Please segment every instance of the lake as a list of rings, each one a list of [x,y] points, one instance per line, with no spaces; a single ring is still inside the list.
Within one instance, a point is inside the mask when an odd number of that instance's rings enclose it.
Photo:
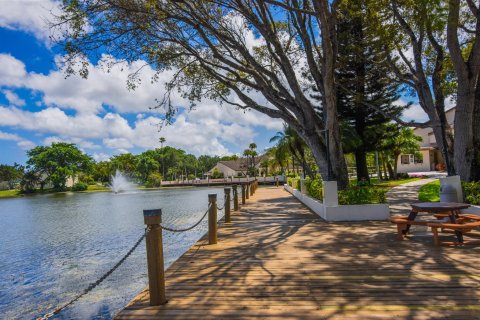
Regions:
[[[118,194],[108,193],[59,193],[0,200],[0,315],[7,319],[32,319],[51,311],[76,296],[113,266],[133,245],[144,232],[142,209],[162,208],[163,225],[178,228],[193,225],[207,210],[209,193],[217,193],[220,207],[223,203],[223,188],[178,188],[149,191],[137,191]],[[91,292],[60,313],[57,319],[109,319],[148,284],[146,262],[145,245],[143,241],[135,252],[108,278]],[[179,257],[207,231],[207,218],[201,224],[191,231],[180,233],[163,232],[165,263],[167,267]]]

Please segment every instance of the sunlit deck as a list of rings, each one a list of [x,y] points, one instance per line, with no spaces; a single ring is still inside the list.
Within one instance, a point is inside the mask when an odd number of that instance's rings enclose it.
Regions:
[[[203,238],[166,271],[168,304],[158,307],[149,307],[148,290],[143,291],[123,310],[117,315],[117,319],[192,319],[261,318],[302,319],[434,319],[478,319],[480,312],[480,251],[478,247],[435,247],[430,236],[399,242],[396,237],[396,228],[388,222],[346,223],[325,223],[281,188],[260,188],[240,211],[232,213],[232,223],[220,225],[217,245],[207,245],[207,240]]]

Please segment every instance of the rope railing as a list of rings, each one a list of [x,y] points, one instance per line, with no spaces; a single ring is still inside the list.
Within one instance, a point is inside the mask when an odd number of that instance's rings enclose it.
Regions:
[[[37,320],[47,320],[56,315],[71,305],[90,292],[99,285],[115,271],[119,267],[123,264],[126,260],[137,248],[144,239],[148,236],[147,243],[147,256],[152,249],[149,250],[148,239],[158,237],[160,240],[160,246],[162,246],[161,236],[158,232],[159,228],[171,232],[185,232],[193,229],[199,225],[209,214],[209,244],[213,244],[217,243],[216,218],[216,208],[218,211],[225,209],[226,205],[234,201],[233,196],[227,201],[227,194],[224,195],[223,207],[219,207],[216,203],[216,194],[210,194],[208,208],[198,221],[191,226],[186,228],[174,228],[161,225],[161,209],[148,210],[144,210],[145,224],[147,224],[145,231],[142,235],[119,261],[96,281],[91,283],[80,293],[66,303],[47,313],[42,316],[37,318]],[[164,282],[163,289],[159,289],[161,298],[156,298],[160,304],[166,303],[164,296]],[[153,267],[154,269],[163,268],[163,247],[161,252],[161,257],[162,263]],[[243,195],[243,188],[237,194],[237,200],[240,193]],[[151,297],[152,298],[153,291],[150,289]],[[244,194],[248,194],[247,189]],[[152,234],[149,233],[153,230]],[[151,289],[149,282],[149,288]]]
[[[146,236],[149,230],[146,227],[144,234],[140,237],[126,254],[110,269],[100,277],[97,281],[90,283],[88,287],[82,291],[82,292],[66,303],[57,308],[53,311],[46,314],[36,319],[39,320],[46,320],[50,318],[59,313],[66,308],[71,305],[90,292],[99,285],[119,267],[135,250]]]
[[[181,229],[175,229],[161,225],[160,226],[162,229],[167,231],[174,232],[185,232],[193,229],[199,225],[204,219],[207,215],[212,205],[210,203],[207,209],[203,215],[195,224],[190,227]]]

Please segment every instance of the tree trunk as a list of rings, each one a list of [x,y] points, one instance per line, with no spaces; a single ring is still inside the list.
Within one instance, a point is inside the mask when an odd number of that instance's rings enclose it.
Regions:
[[[473,121],[473,126],[474,146],[473,150],[474,154],[473,159],[471,171],[471,181],[480,181],[480,74],[477,81],[477,85],[475,97],[475,103]]]
[[[367,160],[367,156],[366,152],[362,149],[357,149],[355,152],[356,169],[357,173],[357,180],[360,181],[365,181],[369,182],[370,178],[368,173]]]
[[[460,178],[465,181],[470,181],[472,178],[472,171],[471,173],[474,157],[474,147],[473,128],[474,104],[475,100],[471,88],[462,87],[459,79],[457,102],[457,108],[455,112],[455,125],[456,123],[454,134],[454,151],[455,169]]]
[[[398,161],[400,154],[401,153],[394,153],[393,162],[394,160],[393,167],[393,179],[396,180],[398,179]]]

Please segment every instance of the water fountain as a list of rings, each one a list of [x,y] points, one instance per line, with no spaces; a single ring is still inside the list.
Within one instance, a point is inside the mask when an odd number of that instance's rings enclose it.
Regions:
[[[118,169],[115,174],[115,175],[112,176],[110,185],[109,186],[114,193],[116,193],[128,191],[133,190],[135,187],[132,183],[128,181],[128,180]]]

